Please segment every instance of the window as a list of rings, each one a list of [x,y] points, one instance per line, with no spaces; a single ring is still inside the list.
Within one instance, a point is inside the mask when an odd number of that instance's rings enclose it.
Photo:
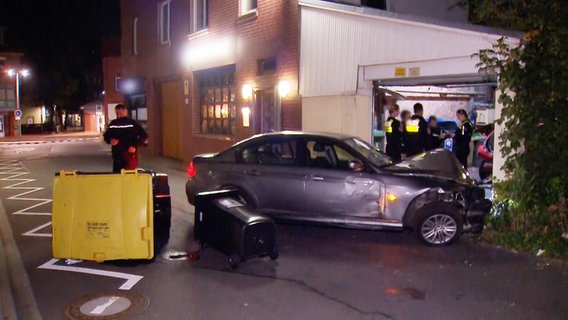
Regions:
[[[248,164],[274,165],[285,166],[293,166],[297,165],[297,141],[293,139],[285,139],[287,140],[273,141],[266,141],[249,146],[242,150],[241,155],[241,162]]]
[[[241,15],[245,15],[252,12],[257,10],[257,0],[241,0]]]
[[[257,75],[271,75],[276,73],[277,65],[276,61],[276,57],[272,57],[265,59],[261,59],[257,61]]]
[[[349,161],[358,159],[353,154],[342,147],[332,143],[312,140],[307,142],[307,147],[309,154],[310,166],[323,169],[350,170],[349,165]]]
[[[236,134],[236,118],[237,114],[235,101],[236,93],[234,81],[235,75],[235,68],[232,66],[228,68],[218,68],[201,72],[198,75],[199,86],[201,102],[200,113],[200,133],[207,134],[232,135]]]
[[[198,32],[207,29],[208,23],[208,0],[193,0],[193,18],[192,33]]]
[[[116,73],[115,74],[115,88],[116,92],[119,92],[119,82],[121,79],[121,74],[122,73],[118,72]]]
[[[361,5],[364,6],[382,10],[386,10],[386,0],[361,0]]]
[[[137,33],[138,17],[136,17],[132,19],[132,55],[136,55],[138,54],[137,45]]]
[[[170,14],[171,4],[170,0],[160,3],[159,10],[159,32],[160,44],[170,44]]]
[[[0,87],[0,108],[14,108],[15,106],[15,98],[14,89],[10,87]]]

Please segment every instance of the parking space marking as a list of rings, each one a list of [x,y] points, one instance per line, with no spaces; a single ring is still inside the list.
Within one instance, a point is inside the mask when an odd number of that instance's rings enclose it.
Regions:
[[[94,275],[110,277],[128,280],[119,287],[120,290],[129,290],[141,280],[143,276],[136,275],[123,273],[119,272],[109,271],[87,268],[72,266],[67,266],[55,264],[61,260],[57,259],[52,259],[37,268],[41,269],[54,270],[89,274]]]

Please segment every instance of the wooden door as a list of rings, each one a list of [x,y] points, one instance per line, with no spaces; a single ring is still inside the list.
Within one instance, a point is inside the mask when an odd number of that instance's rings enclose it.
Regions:
[[[183,124],[183,110],[182,106],[183,100],[183,87],[181,81],[171,81],[162,83],[161,88],[162,116],[162,148],[163,156],[176,159],[183,159],[183,136],[182,132]]]

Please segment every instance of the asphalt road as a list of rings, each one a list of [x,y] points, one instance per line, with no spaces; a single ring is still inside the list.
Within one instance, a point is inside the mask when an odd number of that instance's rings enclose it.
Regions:
[[[193,210],[186,202],[183,188],[185,180],[182,165],[166,159],[143,157],[140,166],[168,173],[172,192],[173,218],[170,242],[162,254],[150,263],[104,263],[84,262],[68,265],[63,261],[52,261],[50,232],[51,192],[53,175],[60,170],[108,171],[111,167],[108,153],[96,140],[32,145],[0,145],[0,196],[39,310],[44,319],[61,319],[65,308],[85,295],[118,292],[127,280],[142,276],[128,291],[147,297],[151,303],[146,310],[131,317],[135,319],[568,319],[568,266],[477,244],[468,238],[453,246],[441,248],[427,247],[416,241],[410,232],[378,232],[291,225],[277,225],[277,237],[280,248],[280,258],[274,262],[267,258],[249,260],[234,271],[230,269],[224,256],[210,249],[203,251],[199,261],[173,260],[168,257],[195,247],[191,233]],[[108,272],[119,272],[124,278],[110,277]],[[39,269],[47,264],[47,268],[61,267],[66,270]]]

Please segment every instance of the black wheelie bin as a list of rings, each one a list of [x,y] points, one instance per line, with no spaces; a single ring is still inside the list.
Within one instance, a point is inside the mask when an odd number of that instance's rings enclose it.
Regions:
[[[251,258],[268,255],[273,260],[277,259],[278,255],[275,232],[275,222],[270,218],[255,212],[243,204],[239,199],[239,192],[235,190],[221,190],[217,191],[205,192],[196,195],[194,233],[195,240],[203,247],[211,247],[228,256],[229,265],[235,269],[239,263]]]

